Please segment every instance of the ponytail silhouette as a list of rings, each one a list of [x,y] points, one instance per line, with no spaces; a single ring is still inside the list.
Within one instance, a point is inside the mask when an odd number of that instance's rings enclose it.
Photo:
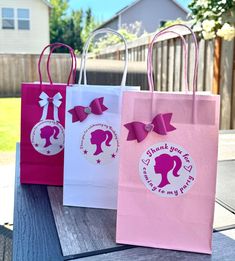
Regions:
[[[91,144],[92,144],[96,145],[96,151],[92,154],[94,155],[98,155],[102,153],[103,153],[102,146],[102,144],[104,141],[106,146],[111,146],[110,142],[111,142],[113,138],[113,134],[109,131],[103,131],[102,129],[98,129],[91,133],[91,140],[90,138]]]
[[[54,139],[58,139],[59,132],[59,128],[56,126],[54,126],[53,129],[54,129],[54,133],[53,137]]]
[[[154,169],[156,174],[161,174],[162,176],[162,178],[160,184],[157,186],[161,188],[164,187],[170,183],[168,179],[168,174],[170,170],[174,170],[172,172],[175,177],[179,177],[180,176],[179,171],[180,170],[182,166],[182,162],[180,158],[177,156],[171,156],[167,154],[163,154],[155,158],[155,164]]]
[[[175,177],[179,177],[178,171],[179,171],[182,165],[182,162],[180,158],[176,156],[173,156],[172,158],[175,162],[176,163],[173,170],[173,174]]]
[[[109,131],[105,131],[106,136],[108,137],[105,142],[106,146],[110,146],[111,144],[110,143],[113,137],[112,133]]]
[[[40,131],[42,132],[40,134],[41,138],[46,140],[46,142],[44,146],[44,148],[48,147],[48,146],[52,145],[51,140],[52,135],[54,139],[58,139],[58,136],[60,131],[58,127],[56,126],[47,126],[43,127]]]

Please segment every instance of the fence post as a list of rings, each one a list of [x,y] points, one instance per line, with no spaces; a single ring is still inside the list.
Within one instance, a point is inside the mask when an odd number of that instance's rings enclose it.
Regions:
[[[233,72],[232,87],[232,111],[231,124],[231,128],[234,129],[235,129],[235,43],[234,45],[233,61]],[[235,39],[233,40],[234,42],[235,40]]]
[[[223,40],[221,47],[221,58],[220,79],[220,85],[221,107],[221,118],[220,125],[221,129],[231,129],[232,106],[233,81],[233,65],[234,39],[233,41],[229,41]]]
[[[120,50],[117,50],[116,55],[116,60],[121,60]]]
[[[222,42],[220,37],[216,37],[215,42],[214,52],[213,67],[213,80],[212,93],[215,94],[219,94],[220,92],[220,75],[221,51],[221,42]]]

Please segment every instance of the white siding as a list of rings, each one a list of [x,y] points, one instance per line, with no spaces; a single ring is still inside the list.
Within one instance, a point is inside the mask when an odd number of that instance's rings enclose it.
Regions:
[[[41,53],[42,49],[45,45],[49,44],[50,40],[49,33],[49,8],[43,1],[39,0],[1,0],[0,3],[0,53],[29,53],[36,54]],[[15,8],[15,29],[10,30],[6,29],[2,29],[2,8]],[[17,21],[17,8],[22,8],[29,9],[30,13],[30,30],[18,30]]]
[[[119,20],[118,22],[118,17],[114,19],[107,24],[107,25],[109,25],[104,27],[108,27],[114,30],[118,30],[119,25],[118,27]]]

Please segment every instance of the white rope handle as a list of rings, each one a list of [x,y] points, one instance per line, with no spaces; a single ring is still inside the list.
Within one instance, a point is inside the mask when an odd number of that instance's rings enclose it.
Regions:
[[[125,47],[125,62],[123,75],[121,83],[121,86],[125,86],[126,84],[127,73],[128,63],[128,52],[127,43],[125,39],[121,34],[114,30],[109,28],[105,28],[94,31],[93,34],[92,32],[85,44],[82,55],[81,59],[80,70],[80,71],[78,83],[80,86],[82,82],[82,72],[84,76],[84,85],[87,85],[86,66],[87,57],[88,51],[89,46],[92,40],[96,35],[105,33],[110,33],[115,35],[121,38],[124,43]]]

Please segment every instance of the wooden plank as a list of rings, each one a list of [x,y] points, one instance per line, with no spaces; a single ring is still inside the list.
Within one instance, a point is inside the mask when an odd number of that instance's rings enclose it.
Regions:
[[[19,58],[19,60],[20,72],[19,77],[17,85],[18,83],[18,89],[17,96],[20,96],[21,90],[21,84],[22,82],[26,82],[26,67],[24,66],[25,62],[24,56],[22,54]]]
[[[232,108],[231,123],[231,129],[235,129],[235,72],[234,70],[233,81],[233,87],[232,102],[233,100],[232,104]]]
[[[27,55],[28,57],[26,61],[26,69],[27,75],[25,81],[26,82],[30,82],[39,81],[39,75],[38,68],[39,56],[37,55]]]
[[[108,250],[113,251],[113,248],[118,249],[124,246],[115,244],[116,216],[116,211],[114,210],[95,209],[85,208],[67,207],[63,207],[62,203],[63,193],[62,188],[58,187],[48,187],[48,192],[55,221],[61,245],[62,251],[64,256],[74,255],[78,255],[91,254],[98,251]]]
[[[204,72],[205,76],[204,92],[205,91],[209,91],[213,93],[213,70],[214,50],[214,40],[211,40],[206,42],[206,55],[205,53],[206,59],[206,66],[205,64],[206,71]],[[213,94],[217,94],[219,93],[215,93]]]
[[[232,92],[232,108],[231,123],[231,128],[234,129],[235,129],[235,43],[234,45],[233,61],[233,77]]]
[[[123,248],[112,247],[108,248],[104,243],[107,232],[107,227],[101,228],[105,222],[99,227],[97,232],[97,219],[99,223],[103,218],[99,211],[107,213],[106,219],[111,220],[116,218],[116,214],[110,217],[109,214],[110,210],[101,210],[81,208],[62,207],[62,189],[57,187],[48,187],[48,190],[53,211],[56,222],[61,244],[63,250],[63,254],[67,256],[72,256],[81,257],[85,255],[93,255],[96,253],[117,251]],[[214,229],[222,229],[226,226],[235,226],[235,215],[234,215],[222,207],[217,204],[216,207],[214,222]],[[92,250],[99,240],[100,242],[100,237],[103,237],[102,241],[103,247],[90,251],[89,250],[90,243]],[[115,221],[109,222],[109,228],[110,230],[112,225],[114,231],[115,227]],[[78,250],[81,251],[81,248],[84,248],[83,252],[78,253]],[[92,234],[90,227],[92,227]],[[93,239],[95,241],[92,243]],[[115,232],[109,233],[110,234]]]
[[[220,73],[221,63],[221,53],[222,39],[219,37],[218,36],[215,40],[214,51],[213,68],[213,87],[212,92],[215,94],[219,94],[220,92],[220,77],[221,71]]]
[[[189,90],[192,91],[193,89],[193,80],[194,76],[195,62],[195,47],[192,36],[190,36],[188,42],[188,48],[189,52],[188,59],[188,72],[189,86]]]
[[[232,113],[231,109],[232,105],[232,93],[233,67],[233,63],[234,41],[227,41],[223,40],[222,44],[221,57],[221,61],[220,80],[220,84],[221,106],[221,114],[220,119],[221,117],[220,128],[223,129],[230,129],[231,127],[231,117]]]
[[[12,59],[14,62],[14,66],[11,67],[11,75],[13,75],[12,80],[13,80],[12,85],[12,89],[15,97],[18,92],[18,82],[21,77],[20,76],[20,71],[19,56],[14,54],[13,56],[12,54]]]
[[[203,91],[205,87],[205,79],[206,63],[205,64],[206,60],[205,58],[206,56],[206,44],[205,40],[201,39],[199,43],[199,55],[198,78],[197,90],[199,91]],[[194,56],[192,56],[191,59],[194,59]],[[211,65],[212,67],[212,64]]]
[[[161,59],[162,67],[162,78],[161,91],[167,91],[167,87],[168,71],[168,42],[166,41],[165,40],[162,44],[162,61]]]
[[[159,71],[157,70],[159,70],[158,66],[157,62],[158,64],[158,45],[155,43],[153,47],[152,58],[152,64],[153,70],[152,70],[154,85],[154,90],[157,90],[157,86],[158,76]],[[149,84],[148,82],[148,86],[147,90],[149,90],[150,86],[149,88]],[[148,58],[148,53],[147,56]],[[148,59],[147,62],[148,64]],[[147,71],[146,73],[148,73]],[[147,67],[148,69],[148,66]]]
[[[180,91],[185,92],[186,92],[187,87],[185,77],[185,72],[186,70],[186,75],[188,75],[188,69],[189,68],[185,67],[185,62],[187,65],[188,61],[186,61],[186,59],[185,55],[188,55],[188,53],[185,53],[183,45],[183,41],[179,38],[181,42],[181,64],[182,62],[181,67],[181,80]],[[188,52],[188,36],[184,36],[187,46],[186,48]]]
[[[175,55],[174,72],[174,91],[180,91],[181,85],[181,65],[182,67],[181,58],[181,39],[178,39],[178,37],[175,41]]]
[[[156,33],[156,32],[150,34],[142,36],[133,41],[128,42],[127,45],[129,49],[133,49],[142,45],[148,45],[150,41],[150,39],[152,39]],[[108,47],[103,49],[99,54],[99,55],[113,52],[114,53],[118,50],[122,50],[124,49],[124,45],[119,43],[120,44],[117,44],[112,46],[108,46]],[[173,39],[177,37],[177,35],[173,33],[170,33],[163,35],[157,39],[157,42],[161,42],[166,40]],[[188,30],[189,29],[180,28],[176,29],[176,28],[173,30],[184,36],[191,34]],[[93,57],[95,56],[94,54]]]
[[[140,57],[140,61],[145,61],[144,57],[145,53],[145,46],[140,46],[141,53]]]
[[[11,261],[12,259],[12,231],[3,226],[0,226],[0,260],[7,261]]]
[[[235,251],[235,229],[230,229],[232,230],[227,230],[222,232],[218,232],[213,234],[213,251],[211,257],[210,255],[178,251],[160,249],[156,249],[143,247],[138,247],[122,251],[115,252],[96,256],[79,259],[74,259],[78,261],[80,260],[87,261],[121,261],[119,260],[125,261],[134,260],[139,261],[168,260],[182,260],[205,261],[220,261],[224,260],[229,261],[234,261]]]
[[[170,40],[169,41],[169,45],[168,49],[169,47],[168,56],[168,76],[167,80],[168,78],[167,90],[171,92],[172,92],[174,88],[173,89],[174,83],[174,57],[175,59],[174,54],[174,40],[172,39]]]
[[[148,53],[148,45],[145,45],[144,58],[143,62],[144,61],[147,61]]]
[[[34,185],[20,185],[19,178],[19,144],[17,147],[16,170],[15,198],[14,217],[13,244],[13,261],[43,261],[52,260],[61,261],[63,260],[59,242],[57,233],[48,197],[46,186]]]
[[[4,97],[7,96],[13,96],[20,94],[20,87],[22,82],[28,82],[39,81],[38,69],[37,65],[39,56],[38,55],[24,54],[19,54],[9,55],[1,54],[0,59],[0,96]],[[124,64],[123,61],[95,60],[91,59],[87,66],[88,70],[93,71],[93,77],[92,82],[97,83],[95,78],[100,78],[99,75],[102,74],[102,76],[107,83],[110,84],[110,77],[113,83],[119,85],[120,81],[116,82],[117,78],[115,78],[116,71],[122,73]],[[53,82],[67,82],[68,77],[70,69],[71,60],[70,55],[66,54],[55,54],[52,58],[50,69]],[[138,62],[134,63],[130,63],[128,67],[128,73],[139,73],[140,64],[142,69],[141,73],[144,81],[146,77],[144,74],[146,73],[146,63],[142,62]],[[42,62],[42,71],[43,81],[48,81],[47,75],[45,70],[46,66],[47,54]],[[136,79],[133,78],[133,85],[139,85]],[[80,64],[78,60],[78,66]],[[104,76],[102,73],[100,72],[104,72]]]
[[[12,84],[12,77],[10,77],[10,66],[13,66],[11,65],[13,64],[8,61],[11,60],[11,57],[7,58],[6,56],[3,56],[3,85],[4,87],[3,92],[3,96],[9,96]],[[7,89],[6,87],[7,85]]]
[[[155,77],[155,90],[160,91],[162,90],[162,52],[163,48],[162,46],[162,42],[155,44],[156,48],[156,55],[152,58],[156,61],[155,62],[154,66],[156,69],[154,73]]]

